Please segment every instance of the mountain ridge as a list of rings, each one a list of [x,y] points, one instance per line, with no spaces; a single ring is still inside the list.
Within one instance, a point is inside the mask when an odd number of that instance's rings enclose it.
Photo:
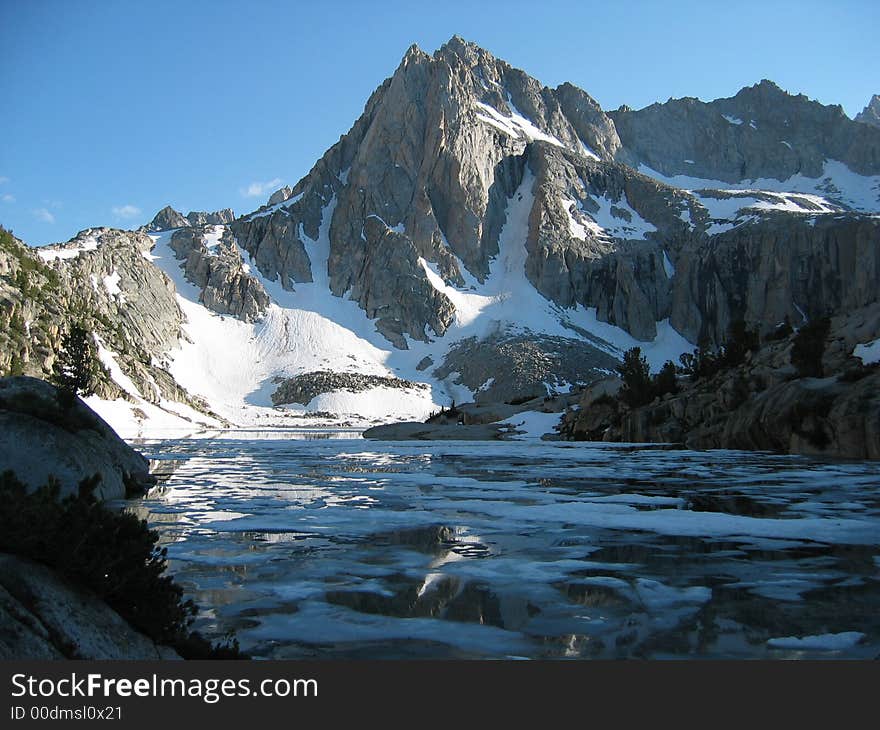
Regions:
[[[722,101],[676,100],[637,111],[604,112],[588,93],[566,82],[552,89],[468,41],[454,37],[431,55],[412,45],[394,72],[370,96],[360,116],[295,185],[274,191],[266,205],[236,218],[231,211],[180,213],[167,206],[135,234],[90,228],[67,245],[38,250],[35,257],[66,275],[64,285],[104,294],[86,300],[104,318],[140,322],[144,312],[125,314],[140,299],[127,294],[151,265],[163,273],[149,291],[175,292],[158,310],[170,336],[157,343],[134,330],[143,364],[104,343],[114,363],[104,397],[119,395],[143,413],[145,402],[163,407],[171,393],[205,412],[192,423],[288,423],[315,413],[336,413],[336,422],[357,423],[422,416],[454,400],[509,401],[569,390],[608,374],[627,347],[641,346],[655,369],[700,342],[719,344],[737,318],[766,331],[786,317],[793,321],[858,309],[876,301],[880,272],[880,175],[874,174],[880,131],[765,81]],[[365,376],[371,382],[424,383],[429,387],[320,392],[309,404],[280,411],[272,406],[278,381],[327,370]],[[167,387],[149,387],[153,363],[164,362]],[[32,371],[52,366],[49,343]],[[113,251],[124,237],[138,259]],[[854,156],[863,175],[830,153]],[[839,141],[855,128],[859,129],[849,146]],[[782,125],[791,139],[777,140]]]

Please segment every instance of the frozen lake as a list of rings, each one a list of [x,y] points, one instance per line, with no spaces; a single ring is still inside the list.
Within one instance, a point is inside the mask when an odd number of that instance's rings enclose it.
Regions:
[[[196,627],[216,639],[234,629],[244,651],[264,658],[874,658],[880,655],[880,464],[816,462],[805,458],[740,452],[692,452],[655,447],[554,442],[373,442],[331,433],[258,439],[249,437],[141,442],[138,449],[173,470],[162,488],[134,508],[160,532],[175,576],[203,609]]]

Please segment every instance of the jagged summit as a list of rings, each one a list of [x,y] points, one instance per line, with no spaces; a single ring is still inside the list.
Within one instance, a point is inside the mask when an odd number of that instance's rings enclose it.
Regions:
[[[154,231],[168,230],[189,225],[186,218],[172,207],[169,205],[161,209],[147,225],[147,229]]]
[[[234,212],[229,208],[213,212],[193,211],[184,216],[169,205],[159,211],[145,228],[149,231],[162,231],[191,226],[198,226],[215,224],[230,224],[235,218]]]
[[[877,127],[880,127],[880,95],[874,94],[871,99],[862,112],[855,117],[855,121]]]
[[[458,34],[454,34],[450,39],[441,46],[438,52],[446,50],[457,54],[463,56],[478,54],[492,55],[490,53],[475,43],[467,40]]]

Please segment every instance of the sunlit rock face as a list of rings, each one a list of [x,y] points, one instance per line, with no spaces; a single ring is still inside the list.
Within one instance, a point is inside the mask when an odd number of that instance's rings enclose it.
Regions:
[[[637,112],[625,108],[607,114],[584,92],[568,83],[552,90],[471,43],[455,37],[432,56],[411,47],[393,76],[375,91],[355,125],[289,193],[281,189],[268,207],[236,221],[232,229],[266,275],[289,287],[314,279],[302,256],[306,239],[316,240],[323,224],[329,249],[325,272],[333,293],[356,300],[386,336],[400,348],[404,336],[420,339],[444,333],[454,320],[455,305],[432,287],[418,259],[431,263],[446,283],[460,287],[467,280],[486,281],[500,253],[501,235],[519,195],[529,196],[528,211],[517,234],[526,247],[525,277],[546,299],[563,307],[595,307],[600,320],[617,325],[641,341],[656,337],[656,323],[665,319],[690,340],[722,341],[732,318],[764,324],[804,307],[808,299],[796,284],[798,262],[781,261],[777,271],[732,272],[713,261],[714,236],[749,222],[733,246],[782,250],[790,245],[788,227],[815,214],[876,207],[879,190],[855,200],[824,164],[831,159],[856,176],[880,175],[880,134],[848,119],[838,107],[827,107],[764,82],[708,104],[693,99],[673,100]],[[827,190],[824,202],[769,197],[723,205],[709,195],[698,196],[637,174],[634,169],[732,183],[761,178],[784,181],[798,175]],[[795,234],[813,240],[801,246],[800,256],[818,255],[813,276],[841,279],[843,288],[850,287],[850,272],[835,269],[827,232]],[[764,301],[769,276],[784,278],[789,277],[771,305]],[[813,308],[837,312],[839,302],[823,295],[809,298]],[[852,254],[876,259],[876,248]],[[836,236],[849,242],[849,231]]]
[[[368,405],[354,388],[319,394],[305,409],[390,420],[393,412],[420,420],[451,400],[505,401],[558,392],[606,377],[629,347],[641,347],[654,370],[700,343],[718,347],[738,319],[766,334],[780,322],[846,314],[877,302],[880,280],[880,129],[848,119],[838,107],[824,106],[765,81],[713,102],[685,99],[606,113],[587,93],[567,82],[553,89],[462,38],[453,37],[432,55],[411,46],[395,71],[370,96],[360,117],[296,184],[279,188],[260,209],[236,218],[231,210],[181,213],[167,206],[139,231],[87,230],[68,243],[21,255],[50,267],[61,280],[60,290],[35,303],[19,282],[24,259],[0,249],[0,290],[8,304],[0,313],[0,322],[18,334],[0,340],[0,366],[48,375],[63,318],[82,311],[103,347],[99,397],[126,401],[132,427],[150,407],[184,402],[187,423],[205,424],[213,411],[234,422],[268,417],[249,408],[271,409],[275,382],[313,372],[424,382],[430,388],[398,390],[408,405],[390,410],[375,390]],[[36,270],[40,287],[49,281]]]

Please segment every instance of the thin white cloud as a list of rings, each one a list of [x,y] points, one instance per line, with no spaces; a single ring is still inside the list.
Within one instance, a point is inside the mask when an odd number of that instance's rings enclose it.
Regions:
[[[112,212],[115,217],[121,219],[128,219],[135,218],[141,215],[142,212],[140,208],[130,204],[126,204],[121,206],[115,206],[112,208]]]
[[[53,224],[55,221],[55,217],[48,209],[44,208],[39,208],[32,211],[34,215],[37,219],[47,223]]]
[[[280,178],[275,178],[265,182],[256,181],[251,183],[245,188],[240,189],[242,197],[261,197],[280,188],[283,182]]]
[[[13,195],[9,194],[4,194],[0,199],[4,202],[9,203],[13,203],[16,199]]]

